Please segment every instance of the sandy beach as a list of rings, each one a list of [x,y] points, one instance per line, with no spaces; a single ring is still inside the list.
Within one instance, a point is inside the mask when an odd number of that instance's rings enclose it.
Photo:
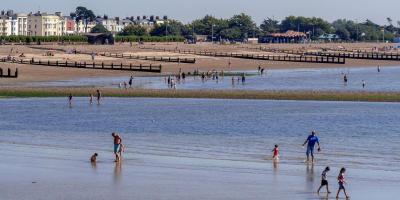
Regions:
[[[162,73],[165,74],[177,73],[180,69],[184,72],[192,72],[197,69],[201,71],[208,71],[213,70],[236,71],[255,70],[260,66],[267,69],[319,68],[358,67],[397,66],[400,64],[398,61],[387,61],[365,60],[346,59],[346,64],[342,65],[336,64],[304,63],[269,61],[260,61],[234,58],[212,57],[183,54],[165,52],[161,52],[156,50],[140,49],[136,44],[132,47],[128,44],[118,44],[113,46],[100,46],[78,45],[72,46],[50,45],[43,45],[40,47],[51,48],[62,48],[66,50],[70,50],[75,49],[83,51],[100,53],[98,52],[123,53],[142,56],[158,56],[188,58],[196,58],[196,64],[173,63],[139,60],[124,59],[96,56],[95,61],[108,63],[112,62],[116,63],[149,64],[162,65]],[[96,70],[76,69],[68,68],[68,69],[52,67],[24,65],[4,63],[0,63],[0,67],[4,68],[19,69],[20,75],[19,79],[0,79],[0,84],[15,84],[23,82],[65,80],[73,78],[96,77],[119,76],[129,76],[133,74],[136,76],[145,76],[150,74],[140,73]],[[244,53],[266,55],[272,54],[269,52],[264,52],[254,49],[246,49],[249,47],[255,47],[266,46],[272,48],[279,48],[293,50],[305,48],[308,49],[335,48],[339,46],[343,46],[347,49],[369,49],[375,47],[382,47],[382,44],[375,43],[339,44],[314,44],[310,45],[292,44],[285,44],[279,45],[275,44],[263,45],[221,45],[203,44],[191,45],[180,43],[162,43],[160,44],[145,44],[146,47],[152,47],[172,49],[177,48],[183,50],[202,50],[233,53]],[[24,53],[26,59],[34,58],[46,61],[48,60],[92,62],[90,55],[70,54],[65,52],[53,51],[54,56],[44,56],[49,51],[29,48],[29,46],[10,45],[6,46],[0,46],[0,57],[13,56],[18,59],[20,54]],[[229,61],[231,65],[229,68]]]

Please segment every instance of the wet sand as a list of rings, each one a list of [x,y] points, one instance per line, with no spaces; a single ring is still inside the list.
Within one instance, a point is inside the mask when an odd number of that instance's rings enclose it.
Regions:
[[[113,46],[81,45],[68,46],[54,45],[43,45],[40,47],[57,48],[62,48],[66,50],[76,49],[86,51],[120,53],[126,53],[143,56],[166,56],[188,58],[196,58],[197,62],[195,64],[173,63],[169,63],[153,61],[135,60],[120,59],[96,56],[95,60],[98,62],[102,61],[107,62],[141,64],[148,64],[163,65],[162,72],[164,74],[176,73],[181,69],[185,72],[192,72],[197,69],[201,71],[217,70],[232,71],[256,70],[259,65],[267,69],[317,68],[360,67],[393,66],[399,66],[400,62],[396,61],[386,61],[364,60],[346,59],[346,64],[342,65],[334,64],[307,63],[262,61],[232,58],[214,57],[200,56],[184,54],[172,53],[146,49],[141,49],[136,45],[130,48],[129,44],[117,44]],[[17,79],[0,79],[0,84],[11,84],[24,83],[34,81],[47,81],[64,80],[73,78],[121,76],[128,76],[132,74],[136,76],[146,76],[146,73],[126,72],[99,70],[62,68],[12,64],[6,63],[0,63],[0,67],[14,69],[18,67],[21,76]],[[53,56],[45,56],[46,50],[33,49],[26,46],[0,46],[0,57],[5,57],[9,55],[17,57],[23,52],[27,59],[32,58],[45,60],[76,61],[84,61],[91,62],[90,56],[86,55],[80,55],[68,54],[64,52],[52,51],[55,55]],[[173,49],[177,47],[183,50],[206,50],[222,52],[262,54],[268,55],[272,53],[251,49],[245,49],[248,47],[259,47],[260,45],[220,45],[204,44],[191,45],[179,43],[167,43],[151,44],[149,43],[145,46],[150,47]],[[314,44],[310,46],[297,44],[283,44],[261,45],[273,48],[291,49],[294,50],[302,48],[313,49],[330,48],[334,48],[338,46],[344,46],[349,49],[369,49],[376,46],[381,47],[383,44],[371,43],[345,44],[332,44]],[[231,62],[231,66],[229,68],[229,62]]]

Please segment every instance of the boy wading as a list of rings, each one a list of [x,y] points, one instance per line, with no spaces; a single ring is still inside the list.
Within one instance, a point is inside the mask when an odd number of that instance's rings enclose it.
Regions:
[[[115,158],[115,162],[119,162],[121,157],[120,155],[121,145],[122,140],[120,136],[118,134],[114,133],[112,133],[112,135],[114,139],[114,150]]]

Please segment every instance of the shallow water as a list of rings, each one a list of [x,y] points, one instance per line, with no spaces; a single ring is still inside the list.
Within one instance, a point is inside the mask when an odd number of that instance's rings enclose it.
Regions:
[[[247,72],[255,75],[248,76],[244,84],[237,82],[237,77],[235,77],[235,82],[233,86],[231,76],[220,77],[218,81],[210,79],[206,81],[202,82],[200,78],[188,77],[185,82],[177,85],[177,89],[231,89],[254,90],[323,90],[346,91],[400,91],[400,67],[381,67],[381,72],[378,73],[376,68],[366,67],[362,68],[339,68],[301,69],[269,70],[262,76],[258,76],[256,71]],[[119,87],[119,83],[128,82],[128,77],[111,77],[107,78],[92,78],[61,81],[35,83],[36,86],[88,86]],[[166,89],[165,77],[135,77],[132,87],[139,88]],[[349,82],[344,85],[343,78],[343,74],[347,74]],[[364,89],[362,86],[363,79],[367,85]]]
[[[72,199],[106,199],[116,195],[123,199],[238,199],[266,199],[321,199],[314,193],[319,184],[321,170],[327,165],[331,166],[330,178],[332,191],[336,191],[335,177],[339,168],[345,166],[348,170],[349,191],[353,199],[394,199],[400,180],[400,128],[399,122],[400,103],[366,103],[342,102],[230,100],[119,98],[106,98],[102,105],[89,105],[87,98],[76,98],[70,108],[65,98],[30,98],[26,99],[0,99],[0,159],[7,162],[0,162],[0,194],[9,199],[53,199],[63,195]],[[313,165],[304,165],[305,151],[301,146],[311,129],[318,129],[323,151],[317,155],[317,163]],[[111,131],[120,132],[127,149],[122,166],[113,166]],[[280,144],[281,160],[276,167],[270,160],[273,144]],[[100,154],[100,162],[94,168],[86,161],[94,151]]]

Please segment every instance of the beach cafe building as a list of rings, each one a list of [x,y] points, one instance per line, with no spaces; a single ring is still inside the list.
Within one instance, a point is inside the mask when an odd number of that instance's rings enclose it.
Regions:
[[[307,37],[307,36],[305,33],[293,31],[290,30],[285,33],[275,33],[269,34],[260,38],[260,43],[302,43],[306,41]]]

